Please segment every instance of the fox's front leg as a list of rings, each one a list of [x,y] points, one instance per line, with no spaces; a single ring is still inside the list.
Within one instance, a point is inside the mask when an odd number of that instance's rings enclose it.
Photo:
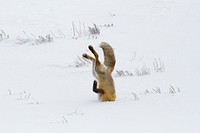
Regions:
[[[97,93],[104,94],[104,90],[100,89],[97,88],[97,82],[98,81],[94,80],[93,85],[93,92]]]

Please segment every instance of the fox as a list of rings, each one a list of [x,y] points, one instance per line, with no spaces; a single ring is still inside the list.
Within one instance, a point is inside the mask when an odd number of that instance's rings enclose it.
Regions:
[[[116,97],[116,94],[114,80],[112,76],[112,73],[114,69],[116,62],[114,51],[112,47],[107,43],[106,42],[102,42],[100,45],[100,48],[102,48],[104,55],[104,63],[102,63],[99,61],[99,57],[98,53],[94,50],[93,46],[89,45],[88,47],[89,49],[93,54],[95,58],[94,58],[89,55],[85,53],[82,56],[87,59],[92,61],[92,70],[93,76],[97,79],[93,81],[93,86],[92,88],[94,93],[97,93],[98,95],[99,100],[103,102],[108,102],[115,101]]]

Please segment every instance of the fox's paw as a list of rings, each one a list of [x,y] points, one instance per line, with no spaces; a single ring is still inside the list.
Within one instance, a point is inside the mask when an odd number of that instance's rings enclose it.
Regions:
[[[93,51],[94,50],[93,46],[90,45],[88,46],[89,50]]]
[[[88,58],[88,55],[86,54],[81,55],[85,58]]]
[[[95,87],[96,89],[97,85],[97,81],[95,79],[93,82],[93,87]]]

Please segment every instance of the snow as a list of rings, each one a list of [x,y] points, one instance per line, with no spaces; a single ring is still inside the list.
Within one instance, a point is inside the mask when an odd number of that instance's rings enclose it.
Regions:
[[[98,133],[102,132],[151,133],[199,133],[200,129],[199,125],[200,121],[200,102],[199,91],[200,80],[199,75],[200,71],[199,52],[200,48],[199,44],[200,40],[200,1],[196,0],[111,0],[104,1],[100,0],[53,0],[49,1],[45,0],[9,0],[5,1],[0,1],[0,29],[10,36],[0,40],[0,133],[38,133],[42,132],[53,133],[64,133],[69,132],[80,133],[85,132],[90,133],[94,132]],[[89,63],[80,67],[76,67],[75,61],[85,53],[91,54],[86,47],[89,45],[93,45],[100,55],[101,62],[103,59],[103,53],[99,46],[100,42],[108,42],[115,50],[117,62],[115,69],[124,72],[124,76],[119,76],[115,70],[113,74],[118,99],[114,102],[99,102],[96,94],[92,93],[92,86],[93,80],[91,64]],[[80,37],[76,34],[77,39],[73,39],[72,22],[79,28],[83,29],[83,23],[86,28],[94,23],[100,28],[101,34],[94,37],[85,35],[83,30]],[[50,33],[54,38],[53,42],[48,43],[34,44],[34,36],[44,36]],[[164,64],[164,71],[160,72],[156,72],[153,65],[156,61]],[[27,38],[27,36],[32,39],[27,43],[21,44],[17,44],[17,37]],[[144,66],[151,72],[146,75],[138,75],[135,70],[141,70]],[[60,31],[66,36],[60,36]],[[109,24],[114,26],[105,27]],[[59,37],[55,38],[52,33]]]

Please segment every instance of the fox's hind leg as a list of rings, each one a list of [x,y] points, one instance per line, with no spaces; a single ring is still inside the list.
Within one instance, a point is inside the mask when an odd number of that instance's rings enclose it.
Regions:
[[[93,46],[89,45],[88,47],[90,51],[94,54],[95,58],[98,58],[99,57],[98,53],[94,50]]]
[[[101,64],[99,60],[99,55],[98,54],[90,44],[88,47],[90,51],[94,54],[96,62],[96,65],[100,65]]]
[[[96,60],[92,57],[86,54],[83,54],[82,56],[87,59],[91,60],[93,62]]]
[[[90,51],[94,54],[95,58],[95,69],[97,73],[100,69],[101,70],[99,67],[101,66],[101,64],[99,60],[99,55],[98,54],[90,44],[88,47]]]
[[[97,61],[100,65],[100,62],[98,58],[99,56],[92,46],[90,44],[88,47],[90,51],[94,54],[95,58],[91,57],[92,56],[90,56],[86,54],[81,55],[83,56],[83,57],[92,61],[95,62],[95,59],[97,60],[96,63]]]
[[[95,58],[95,62],[93,67],[95,72],[95,73],[100,74],[105,74],[106,72],[106,67],[104,67],[104,64],[103,66],[99,60],[99,55],[98,54],[91,45],[87,47],[89,48],[89,50],[94,54]]]
[[[93,85],[93,92],[97,93],[104,94],[104,90],[100,89],[97,88],[97,82],[98,81],[94,80]]]

